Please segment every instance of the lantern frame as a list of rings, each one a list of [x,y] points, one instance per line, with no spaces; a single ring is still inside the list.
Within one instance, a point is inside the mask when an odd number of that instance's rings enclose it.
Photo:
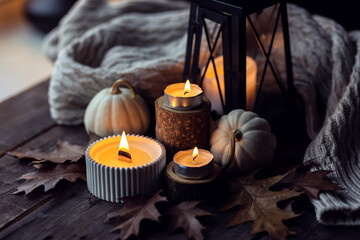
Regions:
[[[188,29],[187,45],[183,78],[202,85],[206,71],[211,60],[213,67],[224,114],[236,108],[246,109],[246,20],[247,20],[265,60],[263,71],[260,78],[253,110],[256,111],[267,69],[269,67],[282,93],[293,103],[294,97],[294,87],[289,34],[286,1],[281,0],[190,0],[191,4]],[[260,13],[266,8],[279,3],[279,6],[268,50],[266,50],[255,27],[250,15],[254,13]],[[287,80],[287,90],[284,86],[270,59],[276,32],[281,17]],[[226,104],[224,103],[214,59],[214,52],[220,36],[220,32],[222,36],[222,46],[224,63],[225,99]],[[205,70],[199,80],[200,69],[199,64],[200,47],[203,29],[205,34],[209,52],[209,57],[206,62]],[[207,24],[205,18],[220,25],[215,35],[215,40],[213,41]]]

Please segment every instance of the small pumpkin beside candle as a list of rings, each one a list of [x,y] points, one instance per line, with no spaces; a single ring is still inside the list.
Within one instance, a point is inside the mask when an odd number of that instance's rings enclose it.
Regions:
[[[143,99],[138,95],[136,94],[134,89],[129,82],[120,79],[115,82],[111,88],[106,88],[97,93],[90,102],[85,112],[84,119],[84,124],[87,132],[92,132],[99,136],[103,137],[121,133],[123,131],[135,134],[144,134],[148,129],[150,122],[150,114],[147,106]],[[124,85],[129,88],[120,88],[120,85]]]
[[[271,132],[270,126],[266,120],[260,117],[255,113],[237,109],[222,117],[219,122],[218,127],[212,134],[210,139],[211,151],[214,155],[214,160],[218,163],[225,169],[231,172],[235,172],[244,173],[252,171],[263,165],[269,164],[272,160],[277,144],[275,136]]]

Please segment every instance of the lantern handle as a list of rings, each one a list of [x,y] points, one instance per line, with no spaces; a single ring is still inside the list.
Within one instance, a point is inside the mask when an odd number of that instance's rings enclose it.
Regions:
[[[230,156],[227,160],[223,165],[222,167],[225,171],[229,169],[229,168],[232,164],[234,160],[235,156],[235,143],[241,140],[243,135],[242,136],[242,132],[238,129],[234,130],[232,130],[230,134],[231,147],[230,152]]]
[[[131,93],[131,97],[134,98],[135,98],[136,95],[135,90],[131,84],[127,81],[122,79],[117,79],[113,84],[110,90],[110,94],[114,95],[122,93],[122,92],[119,87],[120,85],[124,85],[128,87],[130,89]]]

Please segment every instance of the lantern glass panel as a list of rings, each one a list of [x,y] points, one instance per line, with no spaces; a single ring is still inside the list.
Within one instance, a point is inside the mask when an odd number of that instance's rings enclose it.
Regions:
[[[280,14],[276,30],[274,31],[277,15],[279,10],[279,6],[278,4],[263,10],[261,14],[253,13],[247,19],[246,27],[247,31],[247,55],[253,57],[258,67],[257,77],[258,81],[258,87],[259,87],[266,61],[266,54],[269,53],[271,43],[274,32],[275,33],[269,59],[264,76],[261,94],[266,94],[264,95],[284,93],[287,85],[286,78],[286,67],[284,53],[284,43],[282,26],[281,21],[281,16]],[[257,40],[257,35],[260,39],[261,43]],[[256,34],[253,29],[252,24],[256,30]],[[265,49],[263,53],[262,47]]]
[[[293,89],[289,44],[283,42],[289,43],[287,28],[287,19],[282,19],[282,15],[286,16],[286,6],[280,3],[264,9],[250,15],[232,15],[213,9],[205,7],[198,8],[196,12],[192,10],[192,19],[189,25],[189,43],[193,46],[188,46],[187,55],[184,73],[184,77],[202,86],[205,96],[209,98],[212,103],[212,109],[220,115],[231,110],[235,107],[239,107],[258,112],[259,106],[273,104],[266,100],[268,96],[281,94],[285,96],[287,92],[287,83],[291,83]],[[282,21],[286,26],[283,30]]]

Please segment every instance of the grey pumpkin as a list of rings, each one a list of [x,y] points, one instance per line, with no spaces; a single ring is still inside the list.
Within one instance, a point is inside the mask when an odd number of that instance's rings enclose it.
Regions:
[[[252,171],[263,165],[269,164],[272,160],[277,144],[275,136],[271,132],[270,126],[267,121],[256,114],[251,112],[239,109],[231,111],[228,115],[222,116],[219,122],[216,130],[212,133],[210,141],[211,151],[214,155],[214,160],[221,165],[225,169],[231,172],[235,172],[244,173]]]

